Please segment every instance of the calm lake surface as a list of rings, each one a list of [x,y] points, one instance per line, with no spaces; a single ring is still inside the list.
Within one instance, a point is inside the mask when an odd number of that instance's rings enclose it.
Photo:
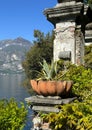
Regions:
[[[16,101],[20,102],[24,102],[26,106],[26,103],[24,99],[27,97],[31,96],[30,95],[27,91],[22,85],[22,82],[24,78],[24,74],[10,74],[6,75],[0,75],[0,99],[6,98],[7,99],[13,98],[12,97],[16,99]],[[24,129],[25,130],[30,130],[31,126],[32,128],[31,118],[32,120],[31,114],[32,116],[32,112],[29,108],[28,110],[29,111],[28,116],[28,120],[26,125]]]

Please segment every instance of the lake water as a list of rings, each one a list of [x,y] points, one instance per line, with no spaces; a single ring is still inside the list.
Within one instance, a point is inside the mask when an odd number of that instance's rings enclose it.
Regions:
[[[5,99],[9,99],[13,97],[17,100],[16,101],[20,102],[24,102],[26,106],[26,103],[24,99],[27,97],[31,96],[30,95],[27,91],[22,85],[22,82],[24,78],[24,74],[9,74],[7,75],[0,75],[0,99],[7,98]],[[30,130],[31,126],[32,128],[31,118],[32,120],[31,114],[32,116],[32,112],[29,108],[28,111],[29,112],[28,115],[28,120],[26,125],[24,129],[25,130]]]

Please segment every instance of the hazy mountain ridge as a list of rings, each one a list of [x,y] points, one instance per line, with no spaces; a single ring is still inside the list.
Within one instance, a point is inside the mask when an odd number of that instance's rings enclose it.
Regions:
[[[21,37],[19,37],[15,39],[11,39],[1,40],[0,43],[0,72],[5,73],[15,73],[22,72],[23,70],[21,63],[25,57],[25,53],[29,50],[32,45],[33,44],[29,41]]]

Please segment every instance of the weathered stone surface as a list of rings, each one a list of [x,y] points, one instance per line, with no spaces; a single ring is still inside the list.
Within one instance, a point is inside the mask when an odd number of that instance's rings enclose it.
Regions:
[[[58,4],[53,8],[48,9],[44,10],[44,13],[49,21],[55,25],[57,23],[61,21],[63,22],[64,21],[68,21],[66,20],[71,21],[75,20],[76,16],[76,15],[80,14],[80,11],[83,6],[83,3],[80,2],[76,3],[75,1],[71,1],[71,2],[62,3]]]
[[[75,52],[76,56],[76,60],[75,63],[79,65],[84,64],[84,43],[85,45],[83,33],[81,31],[81,27],[77,27],[79,28],[76,28],[75,35],[75,48],[76,48]]]
[[[54,57],[54,61],[59,60],[60,57],[59,56],[62,51],[63,53],[66,52],[70,52],[71,54],[70,61],[72,61],[72,63],[75,63],[75,38],[74,40],[75,36],[75,33],[74,35],[75,29],[75,22],[61,22],[56,24],[56,29],[54,30],[55,32],[55,37],[53,51],[54,49],[53,53]]]
[[[43,121],[41,118],[41,116],[40,118],[37,114],[33,119],[32,121],[33,123],[33,128],[30,129],[33,130],[51,130],[50,127],[50,123],[44,122]]]
[[[85,28],[87,30],[92,30],[92,22],[88,24],[87,24]]]
[[[92,22],[88,24],[87,24],[85,28],[85,45],[89,45],[92,44]]]
[[[31,109],[34,111],[39,112],[37,111],[48,112],[56,112],[56,113],[60,111],[60,109],[54,106],[58,105],[61,105],[69,103],[75,100],[76,98],[76,97],[64,99],[57,99],[56,97],[56,99],[53,97],[45,97],[41,96],[43,97],[39,96],[41,97],[36,96],[32,96],[32,97],[25,98],[25,100],[26,102],[31,104]]]
[[[71,57],[70,61],[74,64],[81,65],[79,64],[84,64],[84,45],[86,45],[92,43],[92,35],[91,37],[92,31],[92,23],[90,23],[92,21],[91,13],[92,11],[90,7],[88,5],[84,4],[82,0],[58,0],[58,4],[56,4],[56,6],[52,8],[48,9],[45,10],[44,13],[46,16],[48,21],[49,21],[54,25],[55,29],[54,28],[55,33],[54,46],[53,53],[54,61],[56,61],[63,57],[59,54],[62,52],[70,51],[71,53]],[[80,31],[78,30],[77,26],[80,26]],[[86,28],[85,29],[85,24],[86,26]],[[90,24],[86,25],[88,23]]]
[[[62,98],[59,96],[47,96],[47,97],[40,95],[36,95],[36,97],[46,99],[54,99],[52,100],[56,99],[57,100]]]
[[[49,128],[50,124],[48,123],[43,123],[42,128],[42,130],[51,130],[51,128]]]
[[[46,104],[53,105],[62,104],[62,100],[58,99],[55,99],[51,98],[53,99],[49,98],[40,98],[36,96],[31,96],[33,97],[25,98],[26,103],[27,102],[33,104]]]
[[[56,99],[52,97],[53,98],[47,98],[49,97],[45,98],[47,97],[41,98],[36,97],[38,96],[34,96],[26,98],[25,97],[25,101],[32,104],[37,104],[35,105],[40,104],[44,104],[53,105],[66,104],[71,102],[76,99],[76,97],[63,99]]]
[[[61,111],[58,109],[58,108],[50,106],[34,106],[33,104],[32,109],[33,111],[40,112],[38,111],[45,112],[53,112],[57,113]]]
[[[56,61],[60,59],[60,58],[64,59],[62,55],[59,53],[64,52],[62,53],[70,52],[71,54],[70,58],[67,58],[67,60],[69,60],[74,64],[82,64],[84,63],[83,59],[84,51],[83,44],[84,46],[84,38],[81,32],[81,37],[77,35],[76,34],[76,23],[75,21],[78,15],[79,17],[81,10],[85,13],[86,7],[83,7],[83,3],[78,1],[79,2],[68,0],[66,0],[62,3],[61,1],[57,1],[59,2],[55,7],[50,9],[46,9],[44,12],[47,18],[51,23],[55,25],[55,30],[54,28],[55,34],[54,45],[53,49],[53,53],[54,61]],[[81,52],[80,54],[78,53]],[[82,43],[79,43],[80,42]],[[80,46],[81,45],[83,46]]]
[[[67,60],[71,60],[71,51],[62,51],[60,52],[58,58],[59,56],[59,59]]]

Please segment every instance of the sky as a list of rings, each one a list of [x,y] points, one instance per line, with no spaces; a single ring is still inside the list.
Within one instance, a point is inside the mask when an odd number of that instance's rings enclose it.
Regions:
[[[47,8],[52,8],[57,4],[57,0],[0,0],[0,40],[10,39],[14,39],[18,37],[22,37],[32,42],[34,39],[34,35],[33,37],[34,31],[35,29],[40,30],[40,31],[45,33],[45,34],[49,32],[54,29],[54,26],[48,21],[43,13],[43,11]]]

